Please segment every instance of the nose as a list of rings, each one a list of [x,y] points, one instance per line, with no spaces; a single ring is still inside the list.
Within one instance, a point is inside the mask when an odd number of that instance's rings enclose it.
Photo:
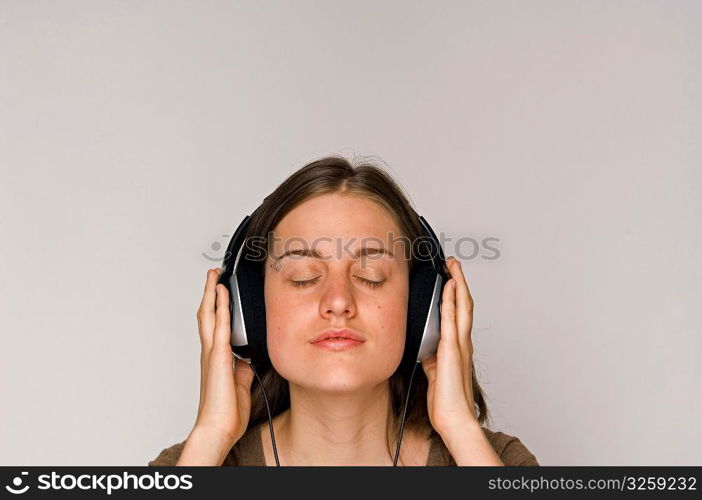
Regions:
[[[339,316],[352,317],[356,312],[356,306],[353,288],[352,278],[344,273],[341,272],[329,275],[320,303],[320,313],[323,317],[328,318],[335,316]]]

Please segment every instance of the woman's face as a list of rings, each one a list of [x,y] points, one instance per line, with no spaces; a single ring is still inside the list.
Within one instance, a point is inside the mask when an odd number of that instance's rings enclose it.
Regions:
[[[404,350],[408,299],[409,267],[404,255],[400,230],[387,210],[371,200],[352,195],[335,193],[316,196],[307,200],[287,214],[273,231],[274,243],[266,261],[264,287],[265,295],[268,349],[272,364],[282,377],[300,386],[326,391],[350,391],[375,385],[388,379],[399,365]],[[346,328],[356,330],[366,341],[349,349],[335,351],[317,347],[309,341],[329,328],[336,330]],[[316,250],[322,257],[294,255],[280,258],[285,252],[300,249]],[[391,253],[372,252],[355,258],[355,252],[363,248],[385,249]]]

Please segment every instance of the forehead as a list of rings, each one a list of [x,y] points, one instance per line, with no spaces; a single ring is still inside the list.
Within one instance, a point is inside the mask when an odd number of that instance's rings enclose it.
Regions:
[[[392,216],[383,206],[372,200],[354,195],[334,193],[316,196],[307,200],[289,212],[279,223],[273,231],[272,251],[274,256],[280,256],[285,250],[305,248],[315,248],[325,255],[337,254],[340,246],[353,250],[362,247],[386,248],[394,252],[402,236],[400,229]]]

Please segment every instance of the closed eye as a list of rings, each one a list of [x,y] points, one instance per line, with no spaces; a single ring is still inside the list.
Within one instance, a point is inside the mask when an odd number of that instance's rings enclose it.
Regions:
[[[292,280],[292,285],[298,288],[302,288],[310,286],[318,281],[320,277],[317,277],[309,280],[299,281]],[[359,277],[355,277],[359,280],[371,288],[375,289],[381,287],[385,280],[379,281],[374,281]]]

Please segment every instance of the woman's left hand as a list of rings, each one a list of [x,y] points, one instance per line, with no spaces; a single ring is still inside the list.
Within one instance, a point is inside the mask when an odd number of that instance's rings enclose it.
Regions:
[[[440,339],[436,353],[421,363],[428,380],[427,407],[431,424],[441,437],[457,465],[481,465],[500,466],[504,464],[493,448],[482,429],[478,417],[472,389],[473,385],[472,360],[473,349],[471,336],[473,316],[473,301],[459,262],[450,256],[446,263],[451,277],[443,291],[441,311]]]
[[[443,288],[441,311],[440,339],[436,353],[421,363],[428,380],[427,408],[432,426],[441,434],[446,434],[458,425],[473,421],[478,422],[472,388],[472,357],[473,349],[471,335],[473,315],[473,300],[459,263],[454,257],[449,257],[446,262],[451,277]]]

